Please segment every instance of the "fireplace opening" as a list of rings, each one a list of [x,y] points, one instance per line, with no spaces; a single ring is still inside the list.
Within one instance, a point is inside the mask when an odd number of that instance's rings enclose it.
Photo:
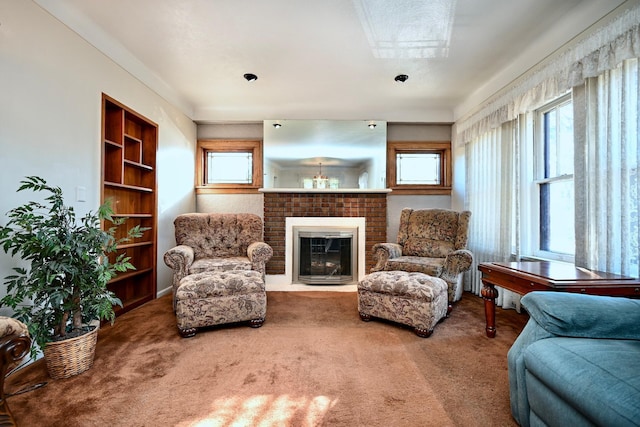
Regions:
[[[317,227],[294,227],[293,234],[294,241],[293,254],[293,282],[308,284],[351,284],[356,282],[357,260],[357,229]]]

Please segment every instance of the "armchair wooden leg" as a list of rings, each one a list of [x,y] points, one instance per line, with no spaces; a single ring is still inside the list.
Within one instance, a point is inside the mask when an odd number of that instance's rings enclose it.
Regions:
[[[433,329],[429,329],[415,328],[414,331],[416,334],[418,336],[422,338],[427,338],[431,336],[433,332]]]
[[[265,320],[265,318],[257,318],[259,319],[254,319],[250,320],[250,327],[253,328],[258,328],[262,326]]]
[[[183,329],[178,327],[180,335],[184,338],[187,338],[192,337],[196,335],[196,328],[185,328]]]

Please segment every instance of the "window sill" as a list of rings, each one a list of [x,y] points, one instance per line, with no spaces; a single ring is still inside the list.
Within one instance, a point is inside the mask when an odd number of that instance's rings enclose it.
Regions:
[[[205,194],[259,194],[260,187],[249,187],[227,186],[214,187],[204,186],[195,186],[196,195]]]
[[[451,195],[451,187],[408,187],[390,187],[394,195]]]

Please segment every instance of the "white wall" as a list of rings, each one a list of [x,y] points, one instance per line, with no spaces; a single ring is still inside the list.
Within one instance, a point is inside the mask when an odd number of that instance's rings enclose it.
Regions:
[[[263,196],[261,192],[260,194],[216,194],[198,195],[197,202],[196,212],[213,213],[252,213],[262,218],[264,217],[263,200]]]
[[[159,142],[157,163],[158,183],[158,291],[166,289],[171,285],[171,272],[162,260],[162,253],[175,244],[172,221],[177,214],[195,210],[194,169],[196,126],[191,120],[31,1],[17,0],[0,0],[0,154],[0,211],[3,215],[2,223],[6,222],[5,212],[27,200],[28,195],[16,194],[20,179],[28,175],[37,175],[62,188],[68,201],[80,215],[100,205],[101,155],[101,93],[106,93],[159,125]],[[17,263],[4,254],[0,254],[0,275],[3,279]],[[86,202],[79,202],[74,198],[78,186],[86,187]]]

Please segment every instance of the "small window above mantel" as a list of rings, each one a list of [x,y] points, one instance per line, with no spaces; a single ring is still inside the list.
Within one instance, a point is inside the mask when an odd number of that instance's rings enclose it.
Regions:
[[[398,142],[388,141],[387,146],[387,187],[397,194],[451,195],[452,182],[451,149],[451,142]]]
[[[225,193],[257,193],[262,186],[263,180],[263,168],[262,141],[256,140],[198,140],[197,149],[197,160],[196,171],[197,177],[196,194]]]

